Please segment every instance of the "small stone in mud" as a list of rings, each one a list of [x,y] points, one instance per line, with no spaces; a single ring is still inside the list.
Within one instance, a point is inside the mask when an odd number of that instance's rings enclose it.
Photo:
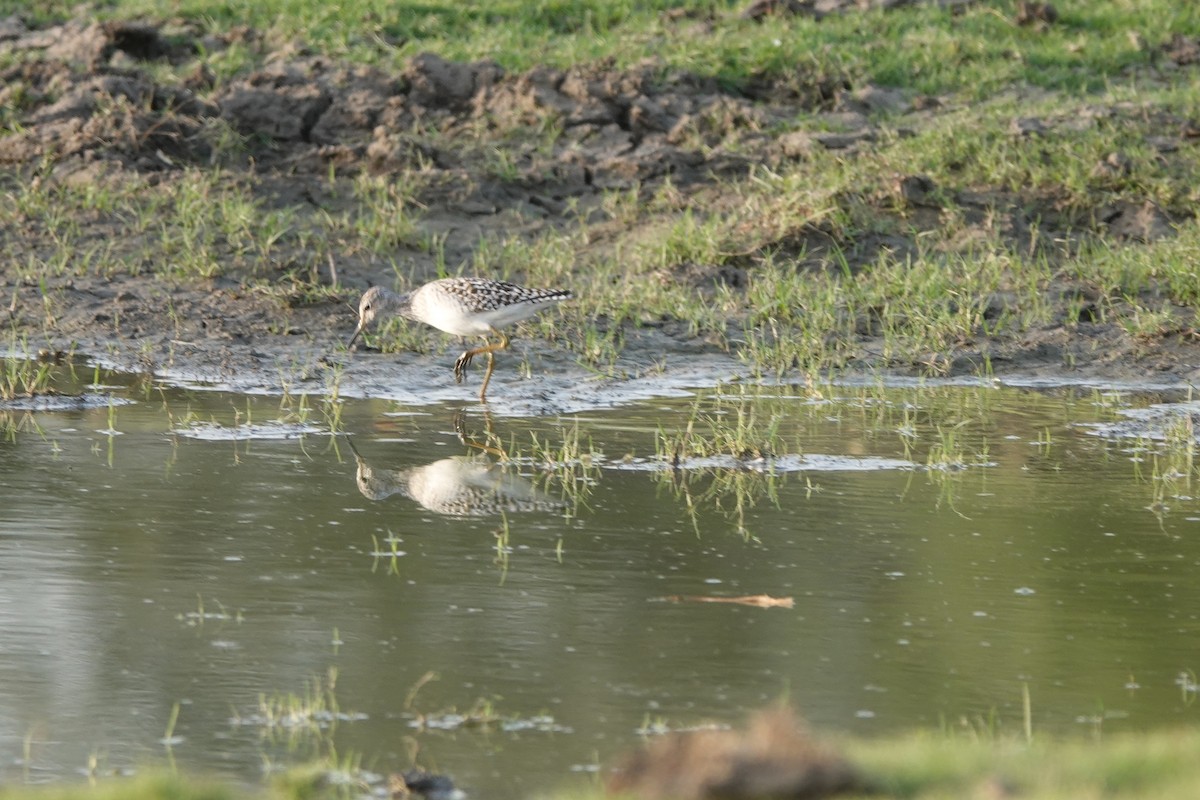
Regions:
[[[1058,19],[1058,13],[1054,6],[1048,3],[1035,2],[1031,0],[1018,0],[1014,21],[1019,25],[1025,26],[1037,24],[1042,25],[1054,24]]]
[[[1010,131],[1015,135],[1024,137],[1044,135],[1050,128],[1043,119],[1032,117],[1014,119],[1010,126]]]
[[[866,85],[852,92],[853,99],[863,105],[869,112],[880,112],[890,114],[903,114],[910,110],[912,106],[903,90],[887,88],[873,85]]]
[[[794,15],[804,13],[812,13],[811,4],[807,4],[798,0],[754,0],[739,14],[739,18],[752,20],[761,22],[769,16],[782,15]]]
[[[782,135],[778,139],[778,143],[785,157],[796,159],[807,158],[813,151],[813,138],[805,131],[793,131]]]
[[[935,182],[927,175],[911,175],[898,179],[895,189],[895,193],[905,205],[920,206],[936,206],[940,205],[932,195],[937,187]]]

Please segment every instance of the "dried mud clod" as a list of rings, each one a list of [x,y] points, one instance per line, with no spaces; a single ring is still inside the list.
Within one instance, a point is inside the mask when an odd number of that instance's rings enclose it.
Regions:
[[[1175,235],[1175,221],[1155,202],[1148,200],[1140,204],[1122,201],[1113,203],[1098,210],[1097,216],[1102,224],[1107,227],[1109,235],[1119,240],[1142,242],[1150,242],[1170,237]]]
[[[470,108],[474,98],[505,77],[505,70],[496,62],[487,60],[471,63],[450,62],[436,54],[427,52],[413,56],[402,76],[407,85],[408,101],[416,106],[433,110],[465,111]]]
[[[21,163],[41,161],[47,157],[60,160],[76,156],[88,160],[99,156],[135,167],[141,157],[157,157],[160,167],[172,158],[199,160],[207,157],[210,147],[198,135],[203,125],[202,118],[215,115],[218,110],[187,90],[161,87],[140,74],[81,73],[54,62],[33,62],[14,66],[0,73],[4,99],[20,94],[21,105],[29,109],[18,131],[0,139],[0,163]]]
[[[813,800],[867,789],[863,778],[848,761],[828,747],[819,743],[789,710],[781,709],[759,712],[750,719],[744,731],[702,731],[669,734],[624,758],[606,784],[610,794],[653,800],[739,800],[757,798],[791,798]]]
[[[24,26],[19,19],[10,18],[4,22],[17,34],[7,38],[0,34],[0,40],[8,39],[8,48],[15,50],[44,50],[47,59],[59,60],[82,65],[90,69],[97,69],[109,65],[115,58],[130,62],[167,61],[180,64],[195,55],[198,47],[189,36],[165,37],[157,25],[140,22],[86,22],[77,20],[38,31],[17,31]]]
[[[1163,55],[1171,61],[1180,66],[1192,65],[1200,62],[1200,37],[1188,36],[1181,34],[1175,34],[1162,48]]]
[[[453,62],[432,53],[417,54],[399,71],[340,64],[294,47],[267,56],[264,68],[222,82],[200,61],[175,84],[159,83],[138,65],[158,58],[183,63],[195,52],[221,49],[236,40],[261,49],[262,39],[248,29],[217,36],[184,30],[167,35],[150,23],[94,24],[72,22],[32,32],[13,17],[0,26],[0,47],[23,52],[27,58],[0,74],[12,133],[0,138],[0,163],[37,164],[52,159],[57,174],[70,174],[99,159],[127,169],[156,171],[211,163],[220,156],[230,128],[244,137],[234,158],[253,157],[259,165],[286,164],[289,171],[324,173],[328,167],[377,173],[431,166],[457,176],[465,172],[482,178],[476,205],[507,205],[508,188],[489,185],[488,153],[504,150],[515,173],[502,180],[529,188],[553,184],[540,206],[554,214],[566,198],[668,177],[683,185],[747,169],[752,162],[778,159],[781,148],[764,131],[793,121],[797,109],[831,111],[844,104],[864,104],[849,95],[850,84],[842,75],[813,73],[807,66],[777,75],[757,75],[734,87],[680,70],[666,75],[654,61],[622,70],[605,61],[562,70],[540,67],[512,75],[493,61]],[[848,147],[872,137],[870,130],[820,136],[812,140],[828,148]],[[561,131],[549,150],[540,145],[536,131],[550,129]]]

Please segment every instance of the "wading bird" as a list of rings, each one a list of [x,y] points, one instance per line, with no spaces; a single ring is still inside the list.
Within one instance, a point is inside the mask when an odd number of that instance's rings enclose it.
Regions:
[[[511,339],[500,329],[525,319],[554,304],[573,297],[569,290],[527,288],[503,281],[471,277],[454,277],[430,281],[410,293],[399,294],[378,286],[369,288],[360,299],[358,324],[348,344],[352,346],[371,322],[382,315],[396,315],[425,323],[448,333],[460,336],[483,336],[485,345],[463,351],[454,364],[455,381],[461,384],[467,367],[476,355],[487,354],[488,364],[479,397],[483,403],[494,367],[494,351],[507,349]],[[492,334],[500,338],[495,343],[488,339]]]

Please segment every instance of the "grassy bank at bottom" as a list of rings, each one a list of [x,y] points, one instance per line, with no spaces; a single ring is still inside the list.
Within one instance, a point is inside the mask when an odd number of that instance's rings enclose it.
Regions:
[[[844,748],[849,758],[877,783],[883,797],[937,799],[1022,797],[1043,800],[1081,800],[1104,797],[1138,799],[1200,797],[1200,731],[1184,729],[1146,734],[1124,734],[1100,739],[1035,739],[1030,745],[1018,740],[977,741],[918,734],[885,740],[850,742]]]
[[[1036,737],[1031,744],[1018,739],[975,738],[918,733],[875,740],[840,740],[835,747],[860,774],[864,791],[838,797],[919,798],[923,800],[1021,797],[1039,800],[1086,800],[1090,798],[1122,798],[1128,800],[1152,800],[1200,797],[1200,730],[1181,730],[1108,736],[1098,739]],[[312,765],[294,770],[259,790],[233,787],[208,780],[163,773],[148,774],[132,779],[101,779],[90,785],[0,788],[0,800],[236,800],[306,800],[329,797],[387,796],[382,789],[340,774],[336,780],[322,767]],[[547,797],[581,800],[606,796],[600,785],[565,788]],[[804,797],[816,798],[830,796],[812,785]],[[735,791],[726,797],[757,797]],[[475,793],[465,786],[468,798]]]

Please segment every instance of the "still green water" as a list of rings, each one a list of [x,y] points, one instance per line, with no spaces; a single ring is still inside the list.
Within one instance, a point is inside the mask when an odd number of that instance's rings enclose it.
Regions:
[[[486,418],[478,405],[407,408],[383,401],[346,401],[335,418],[319,399],[256,397],[161,387],[108,376],[100,395],[132,402],[84,410],[0,412],[0,776],[7,781],[78,780],[81,773],[169,765],[253,782],[266,766],[292,764],[331,748],[380,773],[419,765],[448,773],[470,793],[509,799],[583,780],[640,741],[640,728],[739,723],[746,712],[786,696],[818,730],[870,736],[918,727],[1021,729],[1023,686],[1028,686],[1035,732],[1138,730],[1197,721],[1195,671],[1200,670],[1200,502],[1193,498],[1190,414],[1149,409],[1163,394],[1070,389],[833,387],[815,398],[800,390],[727,390],[553,419]],[[712,443],[740,424],[747,442],[776,456],[731,467],[719,458],[663,469],[656,438],[677,436],[690,422],[697,437]],[[791,608],[693,601],[748,595],[793,599]],[[500,721],[472,728],[455,717],[488,702]],[[463,441],[503,446],[511,463]],[[1117,423],[1106,438],[1088,423]],[[162,741],[178,704],[171,747]]]

